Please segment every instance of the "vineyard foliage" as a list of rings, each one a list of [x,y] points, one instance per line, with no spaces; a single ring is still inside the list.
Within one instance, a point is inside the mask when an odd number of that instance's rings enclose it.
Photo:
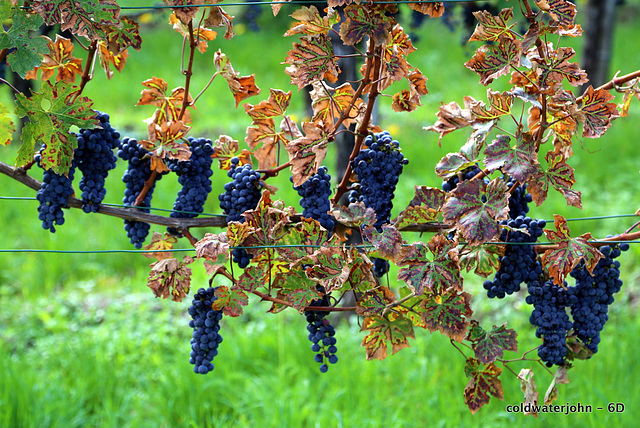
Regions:
[[[633,98],[640,98],[640,71],[633,71],[575,96],[572,90],[590,81],[575,59],[573,48],[561,46],[566,37],[581,37],[574,4],[566,0],[521,0],[495,14],[487,11],[474,12],[477,24],[469,40],[476,49],[464,66],[477,74],[479,84],[488,87],[485,101],[465,96],[462,102],[442,103],[434,123],[423,128],[441,141],[454,131],[468,135],[463,146],[439,160],[433,169],[444,180],[442,189],[416,185],[414,198],[394,219],[390,215],[395,187],[405,163],[401,144],[372,121],[375,103],[388,103],[398,115],[416,110],[428,92],[426,75],[410,63],[417,50],[395,17],[399,4],[329,0],[325,9],[302,5],[291,14],[291,27],[282,35],[293,40],[281,64],[295,90],[309,90],[312,116],[299,124],[287,112],[294,89],[259,89],[250,70],[236,71],[222,49],[209,53],[209,42],[219,37],[234,38],[234,21],[221,4],[211,6],[204,0],[163,0],[172,10],[169,22],[184,47],[181,68],[185,84],[176,88],[150,70],[137,105],[149,108],[145,139],[121,138],[98,105],[82,93],[98,63],[108,77],[126,70],[129,49],[143,49],[140,27],[132,17],[124,16],[116,0],[3,1],[0,16],[8,24],[0,34],[0,60],[23,78],[43,81],[31,95],[15,93],[15,107],[0,105],[0,143],[20,145],[14,167],[2,163],[2,172],[38,191],[43,226],[62,225],[61,208],[84,206],[58,183],[71,183],[80,150],[103,150],[104,166],[94,157],[86,163],[82,185],[94,199],[83,201],[88,215],[103,214],[124,218],[130,241],[153,257],[148,285],[156,296],[181,302],[191,290],[191,268],[199,261],[211,279],[208,289],[199,288],[190,311],[194,330],[191,359],[196,373],[213,371],[212,357],[225,354],[219,333],[221,317],[240,317],[251,293],[270,304],[268,311],[275,314],[291,307],[307,319],[311,343],[322,373],[338,360],[336,343],[341,333],[328,323],[330,312],[355,311],[361,327],[366,358],[382,360],[408,346],[419,330],[443,333],[464,358],[464,402],[474,414],[493,397],[503,399],[501,371],[505,368],[521,381],[525,403],[552,403],[575,360],[593,357],[612,297],[620,288],[617,256],[640,234],[631,228],[596,242],[591,234],[572,236],[565,218],[557,214],[553,225],[528,218],[529,203],[544,204],[549,192],[560,191],[569,206],[582,207],[570,161],[575,138],[601,138],[615,119],[626,115]],[[463,270],[485,277],[489,297],[503,298],[526,284],[541,347],[530,350],[518,349],[517,333],[505,325],[481,326],[471,310],[472,294],[464,287]],[[246,135],[199,136],[190,113],[209,87],[192,88],[195,51],[212,56],[211,80],[225,79],[231,96],[214,96],[246,113]],[[115,145],[120,158],[128,162],[126,209],[101,206],[104,177],[113,166]],[[182,187],[172,216],[147,215],[157,179],[172,172],[179,174]],[[324,159],[339,132],[353,135],[356,141],[346,170],[334,174],[345,177],[331,189]],[[354,46],[360,66],[360,80],[339,84],[340,69],[334,43]],[[303,199],[304,214],[296,213],[269,183],[269,178],[286,172]],[[512,367],[523,361],[544,371],[557,366],[548,394],[539,399],[531,367],[516,373]],[[441,18],[447,2],[415,2],[407,7],[432,18]],[[220,195],[220,217],[198,217],[209,192]],[[211,165],[227,171],[232,181],[223,189],[210,189]],[[37,33],[45,23],[73,33],[73,40],[57,35],[52,39]],[[171,253],[178,240],[187,240],[195,249],[195,258]],[[43,184],[28,176],[35,164],[51,177]],[[426,241],[408,243],[403,236],[418,231],[430,233]],[[169,228],[147,240],[151,223]],[[586,306],[590,288],[603,299]],[[73,55],[78,47],[88,51],[85,61]],[[534,245],[543,232],[551,245]],[[398,267],[397,277],[389,276],[389,263]],[[597,305],[596,322],[585,312]],[[25,123],[16,136],[15,116]],[[277,2],[271,9],[276,16],[284,5]],[[198,235],[198,229],[224,227]],[[109,133],[87,131],[108,126]],[[575,287],[567,282],[572,276],[580,279]],[[353,306],[341,304],[352,296]]]

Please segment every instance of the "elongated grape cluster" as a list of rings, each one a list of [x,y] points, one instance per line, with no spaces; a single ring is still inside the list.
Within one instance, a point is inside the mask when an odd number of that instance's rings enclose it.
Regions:
[[[218,353],[218,347],[223,339],[219,333],[222,316],[222,311],[212,309],[212,304],[216,300],[215,291],[216,288],[209,287],[208,289],[200,288],[194,296],[192,304],[187,310],[192,319],[188,322],[193,331],[191,342],[190,364],[194,364],[194,373],[206,374],[214,369],[214,365],[211,362]]]
[[[213,160],[211,155],[215,152],[210,140],[202,138],[196,139],[189,137],[188,139],[191,152],[189,160],[185,161],[180,161],[173,159],[168,159],[166,163],[170,170],[174,172],[179,176],[178,180],[182,187],[178,194],[171,213],[169,217],[176,218],[193,218],[203,212],[205,203],[208,196],[212,189],[210,177],[212,174],[211,166]],[[179,234],[176,230],[169,228],[168,231],[173,234]]]
[[[532,201],[532,197],[530,193],[527,192],[527,184],[522,185],[518,185],[511,193],[509,200],[509,214],[510,218],[514,219],[520,216],[526,217],[529,210],[528,204]],[[506,182],[509,189],[516,185],[516,180],[512,178]]]
[[[526,298],[526,302],[533,305],[534,309],[530,317],[530,323],[536,327],[536,337],[543,337],[543,342],[538,348],[538,354],[541,359],[549,367],[563,364],[567,351],[565,346],[566,342],[567,332],[573,327],[566,310],[571,299],[566,289],[555,284],[550,279],[542,283],[538,281],[531,281],[528,285],[529,294]]]
[[[486,280],[483,285],[489,298],[503,298],[520,290],[522,283],[537,280],[543,269],[538,261],[533,245],[522,245],[527,243],[534,244],[543,233],[543,229],[546,224],[545,220],[533,220],[528,217],[519,216],[515,219],[502,221],[501,224],[513,229],[525,229],[527,233],[516,230],[502,229],[499,240],[506,243],[505,254],[500,260],[500,267],[493,280]]]
[[[64,224],[64,214],[62,208],[68,208],[68,199],[73,193],[72,183],[76,166],[75,160],[73,160],[72,165],[67,175],[60,175],[56,173],[51,169],[45,170],[41,186],[37,193],[36,198],[39,203],[38,208],[38,217],[42,222],[42,227],[49,230],[54,234],[56,230],[54,225],[60,225]],[[41,167],[41,156],[39,153],[35,158],[37,165]]]
[[[604,246],[599,249],[605,255],[600,260],[591,275],[582,261],[570,274],[575,279],[575,286],[569,288],[571,314],[574,321],[573,326],[576,336],[585,344],[588,349],[594,353],[598,352],[598,345],[600,341],[600,334],[608,318],[608,307],[614,300],[613,295],[619,291],[622,285],[622,281],[619,277],[620,262],[615,259],[624,251],[628,250],[629,244],[623,243],[618,245]]]
[[[312,218],[318,220],[322,227],[332,232],[335,224],[335,220],[333,216],[328,213],[330,206],[329,196],[331,195],[331,177],[327,172],[327,167],[320,167],[317,172],[301,185],[294,188],[298,193],[301,198],[300,203],[303,209],[303,217],[308,218]],[[293,182],[293,176],[289,179]]]
[[[226,221],[228,222],[235,221],[244,222],[243,213],[248,210],[256,208],[260,200],[263,185],[260,181],[260,173],[252,169],[250,165],[246,164],[242,166],[238,166],[239,162],[239,158],[234,158],[230,161],[232,165],[227,174],[232,180],[224,185],[225,192],[219,195],[220,207],[227,216]],[[232,252],[232,259],[243,269],[248,266],[252,257],[245,249],[234,249]]]
[[[115,168],[117,159],[112,151],[120,146],[120,133],[110,126],[109,115],[101,112],[97,112],[97,117],[100,122],[101,128],[81,129],[77,136],[78,146],[74,153],[78,168],[83,176],[79,184],[80,190],[82,191],[83,211],[88,213],[97,211],[106,194],[105,181],[110,170]]]
[[[393,140],[388,131],[365,137],[364,144],[367,148],[360,151],[355,159],[351,160],[351,167],[358,177],[360,184],[359,193],[352,192],[349,197],[350,202],[362,201],[365,206],[373,209],[376,214],[376,221],[373,226],[379,231],[383,230],[381,225],[389,222],[394,194],[399,177],[408,161],[401,152],[398,141]]]
[[[139,144],[136,139],[126,137],[122,141],[118,153],[118,157],[128,162],[128,167],[123,176],[122,179],[126,187],[123,200],[123,204],[133,206],[145,183],[151,177],[150,163],[150,159],[146,156],[149,152]],[[150,225],[145,222],[124,220],[124,228],[131,243],[137,248],[141,248],[150,230]],[[155,181],[145,197],[141,205],[141,211],[148,213],[155,185]],[[156,182],[163,176],[159,174],[156,178]]]
[[[328,364],[335,364],[338,360],[335,333],[335,329],[326,318],[327,312],[321,311],[305,311],[306,319],[308,323],[307,329],[309,333],[308,338],[312,343],[311,350],[316,353],[314,358],[320,365],[320,372],[324,373],[328,371]],[[309,306],[329,306],[329,297],[325,294],[323,298],[313,300]],[[321,287],[321,291],[325,290]]]

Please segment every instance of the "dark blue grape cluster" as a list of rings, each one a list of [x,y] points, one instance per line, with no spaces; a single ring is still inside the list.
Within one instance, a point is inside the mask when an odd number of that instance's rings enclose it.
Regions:
[[[67,175],[60,175],[56,173],[51,169],[45,170],[41,186],[37,193],[36,198],[39,202],[38,209],[38,217],[42,222],[42,227],[49,230],[54,234],[56,230],[54,225],[60,225],[64,224],[64,215],[62,208],[68,208],[68,198],[73,195],[73,189],[72,185],[76,164],[75,160],[72,160],[72,165]],[[37,153],[35,160],[38,166],[42,167],[41,162],[41,155]]]
[[[327,172],[327,167],[320,167],[317,172],[302,184],[294,188],[298,193],[301,198],[300,203],[303,209],[302,217],[316,219],[327,230],[331,233],[335,224],[335,218],[327,212],[330,210],[330,203],[329,198],[331,194],[331,177]],[[289,179],[293,182],[293,176]]]
[[[78,146],[74,153],[78,168],[83,176],[79,184],[80,190],[82,191],[83,211],[88,213],[97,211],[106,194],[104,184],[110,170],[115,168],[117,159],[112,151],[120,146],[120,134],[110,125],[108,113],[96,112],[101,127],[90,129],[81,129],[77,136]]]
[[[442,190],[448,192],[456,188],[460,181],[460,174],[463,180],[470,180],[482,171],[476,164],[463,170],[459,173],[442,182]]]
[[[575,279],[575,286],[569,288],[570,305],[574,331],[579,340],[583,342],[589,350],[595,354],[598,350],[598,345],[600,341],[600,334],[608,318],[608,307],[614,300],[613,295],[619,291],[622,285],[622,281],[619,277],[620,262],[614,259],[620,256],[621,252],[628,250],[629,244],[624,243],[613,245],[607,245],[600,248],[604,256],[600,260],[591,275],[582,261],[570,274]]]
[[[543,337],[543,342],[538,348],[538,356],[549,366],[563,364],[567,353],[566,344],[567,332],[572,328],[572,324],[567,313],[566,309],[570,301],[570,295],[566,289],[555,284],[550,279],[542,283],[536,280],[528,283],[528,290],[529,294],[526,298],[527,303],[533,305],[534,309],[530,317],[530,323],[536,327],[536,337]]]
[[[219,195],[220,207],[227,216],[226,221],[228,222],[235,221],[244,222],[243,212],[256,208],[260,200],[263,185],[260,181],[260,173],[253,170],[249,164],[239,166],[239,158],[231,158],[231,167],[226,174],[233,180],[224,185],[225,192]],[[240,268],[244,269],[248,266],[253,255],[250,254],[244,249],[237,248],[232,250],[232,260],[236,262]]]
[[[374,258],[376,257],[372,258],[373,264],[373,271],[375,275],[379,278],[382,277],[389,271],[390,265],[389,261],[385,259],[379,258]]]
[[[192,304],[187,310],[192,319],[188,322],[193,331],[191,342],[190,364],[194,364],[194,373],[206,374],[215,368],[211,362],[218,353],[218,347],[223,339],[219,333],[222,316],[222,311],[212,309],[212,304],[216,299],[215,292],[216,288],[209,287],[208,289],[200,288],[194,296]]]
[[[126,187],[123,200],[123,205],[133,206],[137,197],[143,189],[145,182],[151,177],[150,160],[147,155],[148,151],[139,144],[136,139],[126,137],[122,141],[118,153],[118,157],[128,162],[128,167],[123,176],[122,179]],[[144,222],[124,220],[125,230],[130,241],[136,248],[140,249],[146,238],[150,229],[150,225]],[[150,189],[143,200],[140,211],[148,213],[155,185],[155,181]],[[163,177],[161,175],[157,175],[156,182]]]
[[[309,333],[308,338],[312,343],[311,349],[315,354],[315,361],[321,364],[319,369],[323,373],[328,371],[328,364],[335,364],[338,360],[335,333],[335,329],[326,318],[327,312],[321,311],[305,311],[306,319],[308,323],[307,329]],[[309,306],[329,306],[329,297],[326,293],[321,299],[316,299],[311,302]],[[324,288],[320,287],[319,291],[324,292]]]
[[[545,220],[533,220],[528,217],[517,216],[519,217],[500,222],[500,224],[513,229],[525,229],[528,233],[503,228],[499,240],[506,243],[505,254],[500,260],[500,267],[493,280],[486,280],[483,285],[489,298],[501,298],[519,291],[523,282],[527,283],[538,279],[542,272],[542,267],[538,261],[533,245],[522,245],[527,243],[534,244],[543,233],[543,229],[546,224]]]
[[[360,151],[355,159],[351,160],[351,168],[357,174],[360,185],[359,191],[352,191],[349,196],[349,203],[363,202],[365,206],[374,210],[376,214],[376,221],[373,225],[378,231],[382,231],[382,225],[389,222],[394,194],[399,177],[408,161],[401,152],[398,141],[393,140],[389,132],[386,131],[372,135],[368,135],[364,140],[364,144],[367,148]]]
[[[179,183],[182,187],[178,194],[171,213],[169,217],[176,218],[192,218],[196,217],[198,213],[202,213],[204,209],[204,205],[208,196],[212,189],[210,177],[213,173],[211,166],[213,160],[211,156],[214,152],[211,140],[202,138],[196,139],[189,137],[188,139],[191,152],[189,160],[185,161],[180,161],[173,159],[168,159],[166,163],[169,169],[177,174]],[[179,235],[178,231],[172,228],[168,228],[169,233]]]
[[[507,186],[510,190],[513,186],[517,186],[511,193],[509,200],[509,214],[510,218],[514,219],[520,216],[526,217],[529,210],[528,204],[533,201],[531,194],[527,192],[527,184],[521,185],[517,185],[516,180],[512,178],[507,181]]]

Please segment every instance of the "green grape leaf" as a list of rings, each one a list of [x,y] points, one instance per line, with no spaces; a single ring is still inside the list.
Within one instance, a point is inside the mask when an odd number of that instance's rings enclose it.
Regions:
[[[299,186],[316,173],[318,168],[321,164],[325,157],[329,143],[328,136],[322,127],[313,122],[303,122],[302,126],[305,135],[290,142],[286,147],[292,166],[293,186]]]
[[[34,146],[39,142],[44,143],[46,148],[42,151],[41,164],[44,169],[52,169],[59,174],[66,174],[69,170],[73,156],[73,152],[77,145],[75,134],[71,134],[69,130],[72,125],[87,129],[97,126],[99,122],[96,117],[96,113],[91,108],[93,102],[85,96],[77,96],[78,88],[62,81],[58,82],[54,85],[47,81],[42,85],[41,92],[33,92],[31,97],[27,98],[24,94],[17,94],[15,114],[21,117],[27,116],[30,122],[23,132],[22,137],[23,146],[27,145],[24,153],[20,154],[16,165],[23,166],[33,159],[21,157],[26,153],[31,153]]]
[[[596,90],[590,85],[583,95],[579,103],[579,108],[578,121],[583,122],[583,132],[582,136],[588,138],[597,138],[604,134],[610,126],[612,120],[619,116],[617,109],[617,104],[608,102],[614,99],[614,96],[609,92],[603,89]]]
[[[309,35],[318,34],[327,34],[336,23],[340,22],[340,15],[336,13],[335,9],[328,7],[326,16],[321,16],[318,10],[315,6],[312,5],[308,7],[304,6],[294,12],[289,16],[298,21],[294,26],[284,33],[284,36],[290,36],[298,34],[305,34]]]
[[[175,258],[162,259],[150,265],[151,269],[148,279],[147,285],[153,292],[156,297],[171,298],[172,301],[179,302],[189,293],[192,270],[186,266],[194,261],[192,257],[186,256],[180,262]]]
[[[483,330],[477,321],[471,320],[468,334],[466,339],[472,342],[472,347],[476,357],[481,363],[486,364],[493,362],[497,359],[502,358],[505,350],[517,352],[517,333],[512,329],[506,329],[506,323],[499,327],[493,326],[490,332]]]
[[[523,369],[519,372],[518,377],[521,382],[521,389],[524,395],[524,400],[523,404],[525,409],[532,409],[528,412],[526,411],[523,413],[526,415],[532,415],[537,417],[536,407],[538,406],[538,400],[539,394],[537,390],[537,387],[533,379],[534,373],[532,369]]]
[[[399,230],[393,226],[388,224],[383,224],[381,233],[371,226],[363,230],[363,235],[374,247],[380,257],[394,261],[398,260],[402,256],[403,250],[403,244],[405,243]]]
[[[419,313],[427,328],[430,332],[439,331],[446,336],[458,342],[462,342],[466,335],[468,323],[467,319],[471,316],[473,312],[470,307],[471,295],[465,292],[457,292],[454,288],[450,288],[447,292],[440,294],[429,293],[424,295],[420,303],[420,308]]]
[[[336,247],[322,247],[309,256],[299,261],[298,264],[310,264],[305,270],[307,277],[317,282],[323,286],[328,294],[334,290],[341,289],[348,280],[351,273],[350,258],[343,248]]]
[[[501,178],[496,178],[487,185],[481,180],[462,181],[452,192],[453,196],[444,204],[443,211],[445,221],[455,223],[465,240],[472,245],[476,245],[491,241],[499,235],[498,221],[505,220],[508,215],[508,200],[509,196],[506,185]],[[484,195],[486,202],[482,200]]]
[[[11,143],[12,135],[15,130],[15,126],[10,116],[10,112],[4,104],[0,103],[0,145],[7,145]]]
[[[10,20],[11,26],[7,31],[0,31],[0,49],[8,49],[15,48],[14,52],[8,54],[6,58],[7,63],[13,71],[20,75],[20,77],[25,78],[26,74],[35,67],[40,65],[42,60],[42,55],[49,53],[47,38],[39,36],[33,38],[29,36],[31,32],[39,29],[43,23],[43,19],[38,15],[31,13],[27,13],[26,9],[11,7],[11,2],[2,2],[0,13],[0,18],[4,21]]]
[[[31,0],[31,6],[34,11],[41,15],[47,25],[51,25],[60,24],[61,31],[70,30],[73,34],[85,37],[91,40],[97,40],[105,37],[105,33],[100,25],[118,25],[120,18],[119,16],[120,8],[115,0]]]
[[[472,59],[466,62],[464,66],[480,75],[480,84],[487,85],[496,79],[507,74],[511,71],[511,67],[518,67],[520,64],[520,58],[522,51],[518,40],[502,37],[498,45],[485,45],[477,49]]]
[[[386,307],[395,301],[395,295],[389,288],[382,285],[378,287],[366,290],[356,302],[356,313],[360,316],[380,316]]]
[[[567,353],[566,360],[574,360],[576,359],[581,360],[585,360],[589,359],[594,355],[592,351],[587,348],[585,344],[576,337],[572,336],[566,338]]]
[[[460,275],[458,257],[457,242],[448,240],[443,235],[437,234],[425,245],[421,243],[415,243],[403,250],[402,256],[398,261],[398,266],[408,266],[399,270],[398,279],[407,283],[416,295],[421,295],[427,290],[435,294],[441,294],[450,287],[456,290],[462,290],[463,279]],[[432,261],[427,256],[427,249],[431,255]]]
[[[390,313],[388,318],[373,316],[365,317],[362,323],[361,331],[369,331],[369,333],[363,340],[361,345],[365,347],[367,360],[377,359],[382,360],[388,356],[389,346],[391,347],[391,356],[401,350],[410,346],[408,342],[409,338],[415,339],[412,322],[404,317],[394,313]],[[390,341],[390,345],[386,344]]]
[[[570,232],[565,217],[554,213],[554,222],[555,230],[544,229],[545,235],[549,241],[557,244],[556,248],[549,249],[544,252],[541,259],[543,267],[547,269],[555,284],[563,284],[564,280],[569,273],[583,260],[587,269],[591,274],[603,255],[598,249],[591,245],[588,241],[593,239],[591,234],[587,233],[575,238],[571,238]]]
[[[571,189],[575,181],[573,168],[567,164],[565,155],[558,150],[548,152],[545,156],[548,165],[547,170],[539,169],[535,175],[527,181],[528,190],[531,194],[534,201],[538,207],[546,200],[548,190],[550,185],[563,194],[569,206],[582,207],[581,196],[581,192]]]
[[[388,36],[391,30],[391,21],[390,17],[386,16],[384,8],[358,5],[350,5],[345,8],[344,12],[346,19],[340,26],[340,36],[345,45],[353,46],[360,42],[365,36],[369,36],[376,46],[386,44]]]
[[[245,292],[240,287],[229,287],[222,285],[216,288],[215,293],[216,299],[212,305],[212,310],[222,310],[224,315],[235,317],[242,315],[243,311],[242,307],[248,305],[248,298]]]
[[[465,370],[470,378],[464,392],[465,402],[473,415],[482,407],[490,401],[490,395],[503,401],[503,391],[501,382],[499,378],[502,370],[492,363],[487,365],[480,365],[478,361],[472,358],[467,360],[467,366],[465,366]]]
[[[494,141],[486,147],[484,152],[485,156],[484,163],[489,170],[493,171],[501,168],[503,172],[512,176],[520,183],[525,183],[537,172],[537,168],[533,165],[536,163],[536,143],[532,138],[519,140],[513,148],[510,144],[510,137],[507,135],[498,135]]]
[[[501,37],[515,39],[517,34],[510,29],[516,24],[509,25],[508,22],[513,16],[513,8],[506,8],[499,12],[498,16],[494,16],[486,10],[473,12],[478,22],[474,32],[470,37],[469,42],[474,41],[487,41],[498,42]]]
[[[359,253],[354,248],[350,254],[352,260],[351,265],[351,269],[348,280],[352,289],[357,290],[364,291],[372,289],[378,286],[379,282],[373,272],[373,263],[365,256]]]
[[[328,241],[329,237],[329,233],[326,229],[322,228],[319,222],[315,219],[301,218],[300,222],[296,224],[294,228],[288,229],[286,233],[280,238],[279,243],[283,245],[278,248],[278,255],[285,261],[292,263],[302,258],[309,256]]]
[[[310,305],[312,301],[321,297],[320,293],[317,292],[314,285],[312,285],[308,288],[302,288],[296,289],[286,294],[286,300],[297,310],[301,313],[303,313],[306,307]]]
[[[447,193],[439,189],[425,186],[415,186],[414,191],[414,197],[409,204],[393,221],[394,226],[399,229],[414,224],[418,225],[425,224],[435,221],[438,217],[444,204]]]
[[[301,37],[301,43],[294,42],[292,50],[288,52],[287,56],[283,63],[291,65],[284,70],[291,78],[291,83],[297,85],[299,90],[315,81],[320,81],[324,78],[331,83],[336,83],[340,69],[335,58],[333,48],[330,37],[324,34]]]
[[[474,246],[464,246],[460,253],[460,266],[469,272],[473,269],[475,274],[486,278],[499,268],[499,260],[504,254],[505,249],[503,245],[493,245],[485,244],[485,245],[473,247]]]

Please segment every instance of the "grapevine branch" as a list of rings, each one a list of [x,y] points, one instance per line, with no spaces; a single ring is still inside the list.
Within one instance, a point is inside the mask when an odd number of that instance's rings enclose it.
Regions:
[[[91,72],[93,65],[98,46],[98,41],[94,40],[91,44],[88,49],[88,54],[78,90],[75,92],[73,102],[80,96],[84,89],[86,85],[92,78],[92,74]]]
[[[350,307],[314,306],[304,307],[304,311],[313,311],[336,312],[352,312],[356,310],[356,307]],[[284,300],[277,298],[275,298],[269,295],[256,290],[252,291],[252,293],[258,296],[263,300],[268,301],[275,303],[284,305],[288,307],[294,307],[290,303]]]

